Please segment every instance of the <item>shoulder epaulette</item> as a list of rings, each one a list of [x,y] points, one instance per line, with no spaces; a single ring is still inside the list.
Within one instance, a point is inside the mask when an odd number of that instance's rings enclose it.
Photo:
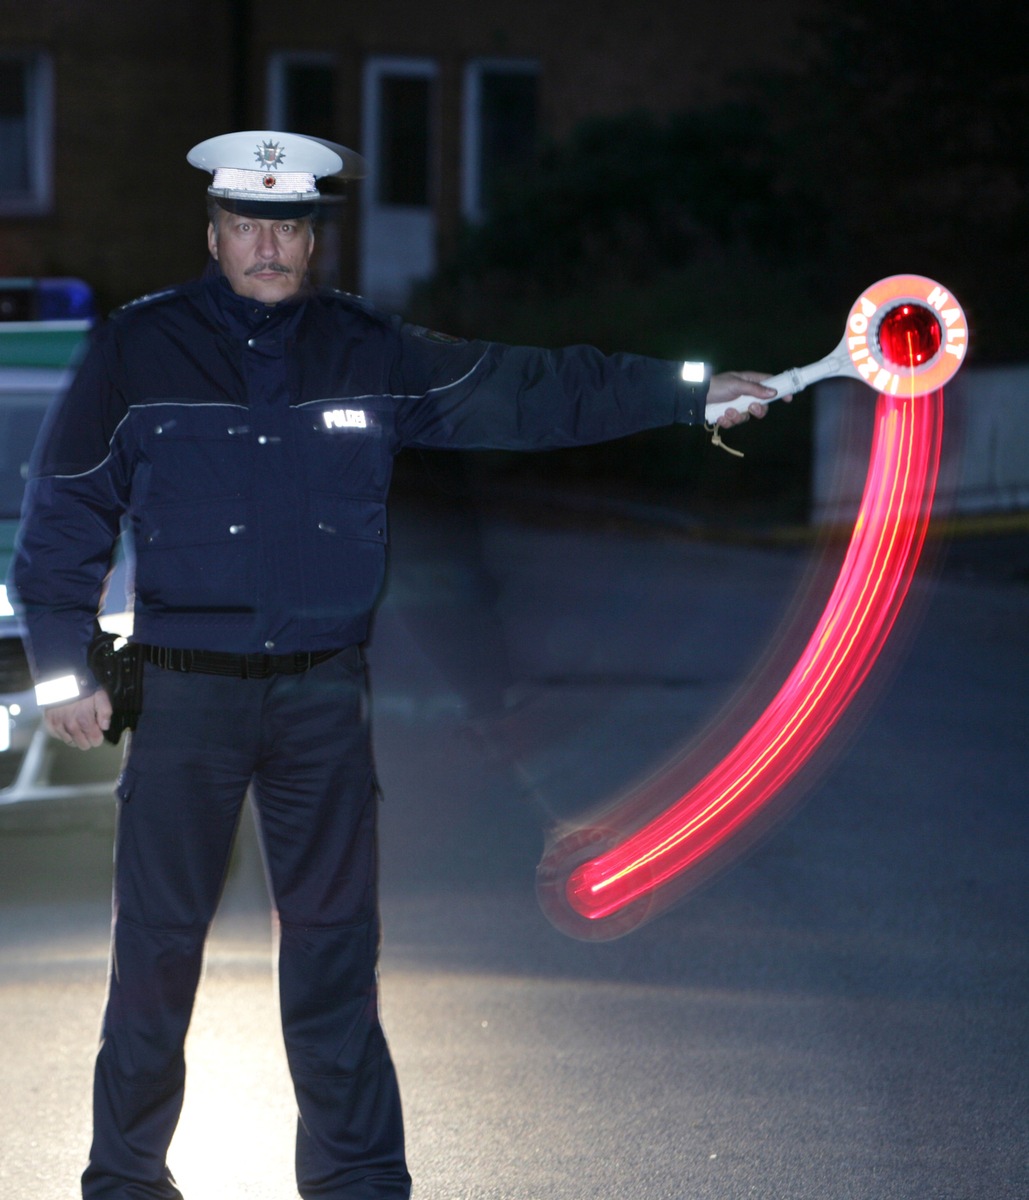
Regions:
[[[113,310],[110,315],[111,320],[117,318],[125,314],[136,311],[181,295],[188,285],[178,285],[143,295],[128,302]]]

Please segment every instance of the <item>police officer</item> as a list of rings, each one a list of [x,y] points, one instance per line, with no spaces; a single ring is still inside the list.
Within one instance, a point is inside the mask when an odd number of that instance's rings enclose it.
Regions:
[[[704,401],[771,395],[751,372],[689,383],[680,364],[577,347],[554,352],[442,337],[379,313],[351,295],[313,289],[307,281],[319,177],[361,175],[361,159],[346,148],[284,132],[257,131],[215,137],[190,151],[189,162],[210,172],[208,244],[214,268],[203,279],[132,302],[97,330],[72,386],[49,415],[33,459],[13,580],[27,626],[30,655],[49,732],[83,749],[99,745],[111,718],[111,700],[89,672],[87,652],[120,525],[126,521],[136,550],[134,640],[145,660],[142,710],[119,781],[112,969],[95,1076],[93,1145],[82,1183],[85,1200],[174,1200],[180,1196],[165,1160],[184,1094],[184,1043],[203,957],[244,795],[252,787],[281,931],[279,973],[282,1029],[298,1105],[296,1176],[304,1199],[383,1200],[409,1196],[398,1086],[377,1013],[376,789],[369,743],[362,645],[383,576],[387,530],[385,505],[394,454],[403,447],[536,449],[595,442],[670,423],[702,421]]]

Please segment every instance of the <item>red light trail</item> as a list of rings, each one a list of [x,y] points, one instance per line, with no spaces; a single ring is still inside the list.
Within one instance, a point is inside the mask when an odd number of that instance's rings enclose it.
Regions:
[[[552,922],[567,933],[586,938],[612,937],[637,926],[653,912],[662,893],[680,893],[689,874],[697,874],[759,817],[772,799],[803,769],[843,715],[873,668],[904,603],[926,536],[939,467],[943,424],[942,374],[953,374],[964,354],[951,353],[952,363],[940,365],[955,303],[931,281],[923,281],[937,291],[895,301],[872,303],[867,292],[851,312],[865,315],[857,322],[862,342],[874,345],[875,366],[862,376],[880,388],[865,486],[847,551],[821,618],[778,692],[733,749],[675,802],[631,833],[610,833],[633,823],[634,796],[605,818],[606,833],[584,829],[563,838],[541,861],[538,877],[539,902]],[[901,282],[904,294],[915,277],[899,276],[873,286]],[[896,379],[903,378],[905,395],[895,395]],[[921,393],[924,378],[932,378],[933,390]],[[864,336],[871,316],[875,335]]]

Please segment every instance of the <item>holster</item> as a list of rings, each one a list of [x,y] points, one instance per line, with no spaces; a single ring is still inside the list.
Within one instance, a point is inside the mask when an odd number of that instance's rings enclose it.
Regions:
[[[104,733],[105,740],[116,745],[124,729],[135,729],[143,704],[143,658],[142,648],[112,633],[98,630],[89,646],[88,661],[90,669],[111,700],[113,711],[109,728]]]

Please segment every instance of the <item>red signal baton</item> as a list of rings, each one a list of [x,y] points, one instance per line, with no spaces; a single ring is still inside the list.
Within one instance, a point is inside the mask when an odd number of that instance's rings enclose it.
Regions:
[[[951,295],[931,279],[916,275],[896,275],[880,280],[867,289],[852,306],[843,336],[832,352],[816,362],[800,368],[792,368],[761,382],[777,391],[775,399],[798,392],[820,380],[836,376],[847,376],[863,380],[877,391],[897,395],[902,391],[920,396],[940,388],[953,377],[964,358],[967,345],[967,325],[961,307]],[[751,403],[771,403],[756,397],[741,396],[737,400],[706,406],[705,417],[710,424],[732,407],[741,412]]]
[[[880,393],[876,403],[874,434],[862,499],[841,569],[823,613],[794,667],[761,715],[721,761],[655,817],[638,826],[639,795],[631,795],[605,816],[603,829],[588,825],[565,834],[544,856],[537,871],[537,893],[544,912],[555,926],[576,937],[603,940],[630,931],[708,874],[716,861],[809,761],[842,716],[868,676],[900,613],[926,536],[939,466],[943,421],[943,388],[964,360],[968,329],[959,303],[930,278],[900,274],[875,283],[853,304],[842,341],[827,358],[765,381],[783,395],[833,375],[849,375],[863,380]],[[707,408],[708,420],[751,401],[746,399]]]

